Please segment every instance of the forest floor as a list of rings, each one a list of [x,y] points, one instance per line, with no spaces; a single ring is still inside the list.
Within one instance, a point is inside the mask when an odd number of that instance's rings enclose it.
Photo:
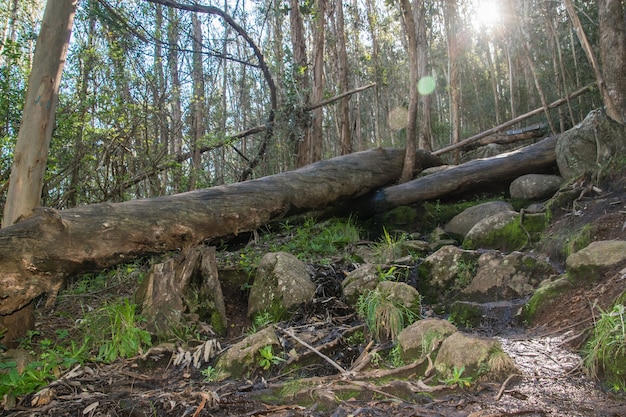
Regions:
[[[468,332],[488,333],[498,338],[521,372],[502,383],[482,383],[477,381],[467,388],[445,386],[436,381],[427,381],[438,390],[430,392],[414,378],[404,382],[394,381],[394,371],[378,368],[372,364],[343,375],[328,361],[313,361],[304,368],[309,389],[306,395],[288,393],[294,377],[284,368],[265,374],[251,375],[249,379],[206,382],[205,375],[191,365],[174,365],[171,351],[153,351],[146,355],[105,365],[89,364],[75,367],[51,385],[51,390],[37,396],[28,395],[9,412],[0,412],[0,416],[194,416],[321,416],[336,417],[359,416],[444,416],[448,417],[545,416],[626,416],[626,397],[610,392],[588,377],[583,370],[580,351],[600,308],[608,308],[624,290],[623,272],[612,271],[589,286],[573,290],[557,299],[552,310],[543,312],[532,327],[523,327],[510,323],[499,329],[467,329]],[[350,372],[363,357],[363,351],[385,350],[385,346],[368,346],[363,342],[350,344],[349,332],[362,326],[362,321],[334,294],[343,276],[342,265],[317,267],[318,285],[325,285],[328,293],[324,299],[317,300],[289,321],[277,324],[286,339],[289,332],[317,332],[319,343],[332,361]],[[566,210],[556,215],[546,234],[558,237],[560,232],[587,224],[595,226],[592,240],[626,239],[626,187],[619,185],[607,191],[596,190],[580,197],[576,210]],[[95,308],[98,304],[117,296],[132,296],[136,285],[131,281],[123,281],[104,292],[92,294],[61,294],[53,311],[38,310],[37,330],[44,335],[76,327],[72,317],[80,317],[82,308]],[[232,325],[228,337],[219,340],[222,348],[239,340],[250,323],[245,316],[245,299],[228,299]],[[404,381],[411,370],[401,371]],[[562,265],[563,259],[553,259]]]

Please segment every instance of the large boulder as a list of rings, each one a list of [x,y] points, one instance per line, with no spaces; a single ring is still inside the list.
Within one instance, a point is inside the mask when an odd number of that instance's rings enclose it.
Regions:
[[[532,294],[542,281],[559,273],[547,262],[521,252],[514,252],[506,255],[499,252],[491,251],[481,255],[478,261],[478,268],[475,276],[469,285],[465,287],[459,297],[464,300],[478,302],[498,301],[519,299]]]
[[[426,318],[416,322],[409,326],[399,333],[397,339],[402,358],[407,364],[419,360],[435,351],[446,337],[456,332],[457,328],[447,320],[432,318]]]
[[[560,176],[539,174],[529,174],[517,178],[510,184],[509,191],[512,199],[533,200],[542,200],[553,196],[558,190],[563,181],[563,180]]]
[[[618,156],[626,154],[626,127],[610,119],[603,110],[594,110],[579,124],[559,136],[556,147],[556,160],[561,175],[567,180],[577,177],[584,173],[589,173],[607,169],[610,164],[622,163]]]
[[[471,282],[477,269],[477,261],[480,254],[474,251],[466,250],[461,249],[455,246],[444,246],[426,258],[424,260],[419,267],[419,272],[418,289],[428,304],[431,303],[443,302],[455,295]]]
[[[499,342],[494,339],[475,336],[459,332],[455,332],[443,341],[439,350],[434,364],[437,372],[443,379],[452,377],[455,370],[458,372],[463,369],[462,377],[471,377],[473,381],[480,379],[500,381],[505,379],[513,373],[519,373],[512,360],[503,350]]]
[[[314,298],[316,287],[310,277],[310,272],[306,265],[294,256],[284,252],[278,252],[265,254],[259,263],[256,276],[250,292],[248,303],[248,316],[251,317],[258,313],[268,311],[275,315],[295,310],[300,304],[310,301]]]
[[[593,242],[586,247],[570,255],[566,260],[566,271],[568,276],[573,282],[578,283],[593,282],[601,278],[603,274],[614,268],[618,268],[626,264],[626,241],[618,240],[610,240],[606,241],[597,241]]]
[[[507,202],[501,201],[491,201],[468,208],[454,217],[444,226],[444,230],[451,236],[463,239],[467,234],[478,222],[499,212],[509,212],[513,211],[513,206]]]
[[[510,210],[508,211],[502,211],[482,219],[470,229],[465,238],[463,245],[466,249],[496,249],[506,251],[520,249],[520,245],[525,244],[526,236],[511,235],[508,233],[502,233],[506,227],[519,218],[519,214],[515,211]]]

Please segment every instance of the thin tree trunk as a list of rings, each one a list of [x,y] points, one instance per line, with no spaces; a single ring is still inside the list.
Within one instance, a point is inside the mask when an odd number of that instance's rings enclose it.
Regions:
[[[335,1],[336,21],[337,51],[338,59],[337,63],[339,94],[349,90],[348,79],[348,72],[347,68],[348,64],[346,45],[345,25],[342,1]],[[349,103],[350,97],[344,97],[339,104],[339,119],[341,143],[341,154],[344,155],[351,153],[353,151],[351,134],[351,129]]]
[[[421,1],[416,4],[415,16],[416,14],[417,45],[418,75],[418,80],[429,76],[429,47],[427,37],[426,10],[424,1]],[[418,106],[419,121],[418,144],[420,148],[428,151],[432,151],[432,132],[431,119],[432,103],[431,94],[420,94]]]
[[[176,157],[182,154],[182,115],[180,85],[178,66],[179,57],[178,52],[179,22],[178,11],[173,8],[168,8],[168,42],[169,46],[167,54],[168,68],[170,79],[170,94],[171,120],[169,137],[170,141],[169,154]],[[176,164],[172,167],[172,189],[174,193],[181,191],[182,169],[180,165]]]
[[[204,121],[205,109],[205,89],[202,56],[203,35],[200,22],[197,14],[192,14],[193,50],[192,67],[193,90],[192,107],[192,117],[191,136],[192,160],[190,173],[188,190],[193,190],[197,188],[197,182],[200,170],[201,163],[200,142],[205,133],[205,125]]]
[[[314,36],[313,82],[312,101],[316,103],[322,100],[324,96],[324,62],[325,40],[326,0],[317,0],[316,21]],[[313,111],[313,119],[310,148],[307,151],[308,157],[306,163],[308,164],[322,160],[323,128],[323,108],[318,108]]]
[[[458,15],[456,5],[456,0],[446,0],[445,4],[446,8],[444,15],[446,23],[449,75],[449,84],[448,89],[450,97],[450,107],[451,141],[452,146],[460,141],[460,90],[458,68],[458,62],[461,52],[461,47],[458,43],[459,34],[457,29],[458,25]],[[454,152],[454,162],[459,163],[459,152]]]
[[[400,177],[400,183],[406,182],[412,179],[413,169],[415,162],[417,120],[418,102],[419,98],[418,94],[417,85],[419,81],[417,55],[417,33],[411,4],[409,0],[401,0],[400,3],[406,29],[407,39],[407,45],[410,69],[409,98],[409,104],[407,117],[406,138],[406,151],[404,165],[402,173]]]
[[[295,123],[296,127],[295,139],[296,143],[297,164],[298,168],[307,165],[307,157],[311,142],[311,132],[310,127],[311,121],[309,113],[302,109],[310,104],[310,95],[309,66],[307,61],[306,46],[306,42],[304,32],[304,25],[299,6],[298,0],[290,0],[290,19],[291,37],[293,53],[293,66],[292,71],[294,83],[293,89],[300,95],[300,103],[296,103]]]
[[[90,52],[93,47],[95,39],[96,20],[95,16],[91,16],[89,20],[86,46],[89,51],[85,56],[82,75],[79,86],[78,99],[78,107],[80,110],[80,129],[74,140],[74,152],[70,178],[70,183],[66,198],[66,202],[67,207],[75,207],[78,203],[79,191],[81,188],[81,162],[85,152],[84,150],[83,137],[87,122],[86,117],[89,108],[88,97],[88,89],[92,71],[94,67],[94,55]]]

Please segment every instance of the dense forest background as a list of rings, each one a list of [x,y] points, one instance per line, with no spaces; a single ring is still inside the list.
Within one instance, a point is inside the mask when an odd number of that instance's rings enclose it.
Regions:
[[[436,150],[565,96],[596,80],[561,1],[511,0],[485,2],[474,0],[381,1],[377,0],[233,1],[192,6],[209,13],[195,13],[145,1],[80,0],[63,74],[41,205],[62,209],[88,203],[130,200],[214,186],[286,171],[316,160],[380,146],[405,147],[407,135],[407,116],[413,88],[411,69],[417,69],[420,91],[416,132],[420,147]],[[0,0],[0,204],[4,203],[33,53],[45,3],[41,0]],[[524,126],[538,123],[553,133],[564,131],[582,120],[590,110],[601,106],[600,94],[594,90],[546,113],[523,122]],[[594,1],[575,1],[576,10],[592,46],[598,44],[597,8]],[[371,87],[318,107],[325,100],[374,83]],[[262,62],[252,47],[254,43],[262,55]],[[261,68],[266,64],[272,81]]]

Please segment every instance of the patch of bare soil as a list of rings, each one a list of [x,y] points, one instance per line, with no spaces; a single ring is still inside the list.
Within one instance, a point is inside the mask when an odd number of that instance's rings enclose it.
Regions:
[[[477,382],[469,389],[449,388],[433,380],[420,381],[425,371],[417,365],[388,369],[376,366],[373,359],[390,348],[350,338],[363,324],[338,296],[338,284],[343,277],[342,267],[318,267],[318,299],[304,308],[289,322],[278,324],[284,347],[300,365],[297,372],[285,364],[267,373],[252,375],[247,379],[210,383],[189,361],[175,366],[173,359],[180,351],[176,349],[155,350],[141,357],[108,365],[87,364],[73,368],[39,394],[28,396],[9,412],[0,412],[0,416],[214,416],[315,416],[342,417],[355,416],[458,417],[537,416],[626,416],[626,398],[604,391],[584,374],[578,352],[600,308],[608,308],[624,288],[623,276],[617,271],[612,271],[583,288],[575,289],[555,300],[553,309],[542,313],[533,327],[499,339],[521,372],[498,384]],[[591,240],[626,239],[626,193],[621,183],[604,191],[581,184],[572,201],[559,207],[548,233],[555,240],[574,231],[589,227]],[[72,329],[83,309],[97,306],[108,298],[134,292],[134,283],[121,281],[118,285],[96,294],[61,296],[54,311],[41,312],[37,326],[43,337],[49,337],[58,329]],[[239,340],[250,323],[245,317],[245,305],[239,305],[231,296],[228,307],[233,325],[227,339],[221,340],[222,347]],[[543,247],[544,253],[563,268],[564,257],[554,247]]]

